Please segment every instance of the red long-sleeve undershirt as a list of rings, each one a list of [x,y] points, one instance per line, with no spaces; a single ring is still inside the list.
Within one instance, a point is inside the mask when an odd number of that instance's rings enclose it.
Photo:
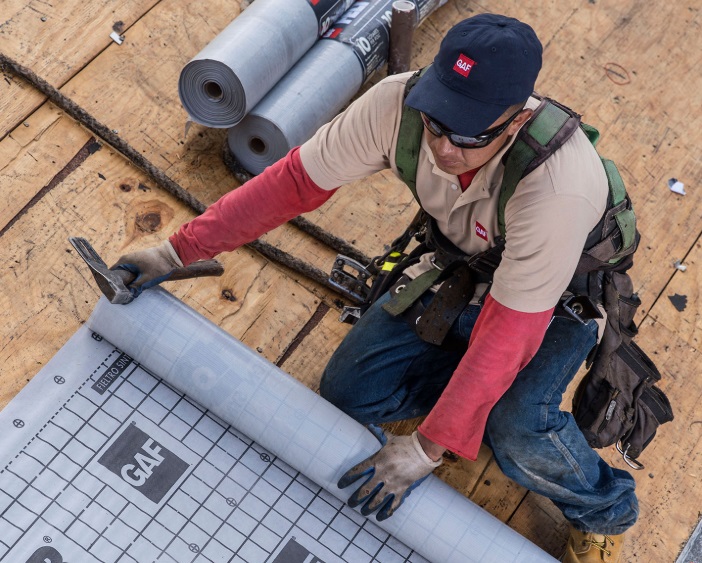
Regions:
[[[468,459],[476,460],[489,411],[509,387],[518,373],[533,357],[540,345],[553,310],[536,313],[523,313],[505,307],[488,295],[471,337],[468,349],[436,405],[418,429],[430,440]],[[185,266],[199,259],[211,258],[222,252],[233,250],[293,218],[320,206],[332,196],[335,190],[323,190],[316,185],[305,171],[296,147],[283,159],[237,189],[223,196],[200,216],[185,224],[169,239]]]
[[[293,149],[282,159],[240,187],[224,195],[201,215],[181,227],[169,240],[185,266],[197,260],[211,258],[222,252],[231,251],[301,214],[316,209],[329,199],[336,190],[323,190],[312,181],[302,165],[298,147]]]
[[[426,438],[463,457],[473,460],[477,458],[488,415],[494,405],[513,382],[518,372],[528,364],[540,346],[554,309],[537,313],[525,313],[513,310],[499,303],[488,294],[472,333],[468,348],[435,406],[418,429]]]

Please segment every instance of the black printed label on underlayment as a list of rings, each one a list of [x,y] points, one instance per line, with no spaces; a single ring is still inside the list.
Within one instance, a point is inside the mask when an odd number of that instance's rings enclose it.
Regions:
[[[120,435],[97,461],[99,463],[154,503],[159,504],[168,491],[175,485],[189,467],[187,463],[133,423],[128,425]]]
[[[344,12],[345,12],[354,4],[355,0],[308,0],[318,22],[318,36],[322,36],[334,22],[338,20]]]
[[[101,395],[103,395],[107,390],[133,362],[133,359],[125,353],[121,353],[119,357],[114,361],[92,386],[92,389]]]

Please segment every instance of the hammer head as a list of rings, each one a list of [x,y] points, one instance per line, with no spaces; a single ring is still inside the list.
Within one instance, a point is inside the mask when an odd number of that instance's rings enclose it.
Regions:
[[[135,277],[132,273],[125,270],[110,270],[107,265],[100,257],[89,242],[85,238],[79,237],[69,237],[69,241],[76,250],[78,254],[87,264],[100,290],[111,303],[116,304],[126,304],[132,301],[134,297],[127,286],[133,281]]]

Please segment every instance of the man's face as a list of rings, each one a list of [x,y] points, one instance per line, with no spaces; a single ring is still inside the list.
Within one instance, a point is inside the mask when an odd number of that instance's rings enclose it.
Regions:
[[[517,132],[532,114],[532,110],[523,110],[510,124],[505,131],[485,147],[479,148],[466,149],[457,147],[450,142],[447,136],[443,135],[437,137],[425,129],[425,136],[437,166],[440,170],[453,175],[459,175],[482,166],[486,163],[502,148],[509,137]],[[501,116],[491,125],[489,129],[496,127],[507,120],[507,116]]]

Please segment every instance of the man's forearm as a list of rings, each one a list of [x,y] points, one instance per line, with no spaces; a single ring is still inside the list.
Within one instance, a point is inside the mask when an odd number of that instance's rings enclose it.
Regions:
[[[553,310],[536,313],[524,313],[512,310],[500,304],[488,295],[483,310],[473,330],[468,349],[438,401],[418,430],[427,442],[433,442],[434,446],[426,446],[435,452],[437,447],[444,447],[463,457],[475,460],[483,437],[485,426],[490,410],[512,383],[518,372],[529,362],[540,346],[552,315]]]
[[[335,190],[323,190],[312,181],[302,165],[299,155],[299,148],[295,148],[285,157],[240,187],[224,195],[200,216],[185,224],[169,239],[185,266],[199,259],[211,258],[222,252],[234,250],[302,213],[316,209],[331,197]]]
[[[418,431],[417,434],[419,442],[427,456],[434,461],[438,461],[442,456],[446,449],[438,444],[435,443]]]

